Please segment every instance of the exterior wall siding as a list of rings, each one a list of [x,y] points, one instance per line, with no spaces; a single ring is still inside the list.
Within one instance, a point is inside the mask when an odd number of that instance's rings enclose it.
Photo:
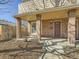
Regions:
[[[27,28],[21,28],[21,36],[22,38],[26,38],[26,37],[28,34]]]
[[[61,22],[61,38],[67,38],[67,27],[68,19],[60,19],[56,20],[52,20],[42,21],[42,36],[43,36],[53,37],[54,39],[54,22],[59,21]]]
[[[53,34],[53,23],[49,23],[51,22],[48,20],[46,21],[42,21],[42,36],[51,36],[52,38]]]
[[[46,20],[48,19],[43,19],[42,21],[41,28],[42,26],[41,31],[41,36],[52,37],[54,38],[54,22],[59,21],[61,22],[61,38],[67,38],[68,34],[68,18],[60,18],[58,19],[50,19]],[[79,18],[77,18],[76,23],[76,39],[79,39]],[[31,22],[33,22],[32,20]],[[32,25],[32,24],[31,23],[31,25]]]

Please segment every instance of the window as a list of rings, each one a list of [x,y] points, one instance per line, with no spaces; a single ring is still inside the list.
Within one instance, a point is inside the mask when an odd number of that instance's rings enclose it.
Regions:
[[[34,21],[32,24],[32,33],[35,33],[36,31],[36,23]]]

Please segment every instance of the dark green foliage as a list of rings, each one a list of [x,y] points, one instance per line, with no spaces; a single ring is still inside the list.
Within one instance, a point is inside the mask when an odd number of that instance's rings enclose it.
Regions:
[[[23,2],[26,2],[31,0],[23,0]]]

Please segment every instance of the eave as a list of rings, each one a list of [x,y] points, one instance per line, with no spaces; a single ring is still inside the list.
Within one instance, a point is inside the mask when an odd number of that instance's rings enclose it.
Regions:
[[[41,14],[49,12],[53,12],[57,11],[66,10],[76,9],[79,8],[79,4],[75,4],[75,5],[66,6],[56,7],[50,8],[46,8],[44,9],[31,12],[26,12],[18,14],[13,17],[16,17],[14,18],[19,17],[23,19],[24,16],[25,17],[27,17],[25,18],[24,19],[26,19],[28,16],[32,16],[37,14]]]

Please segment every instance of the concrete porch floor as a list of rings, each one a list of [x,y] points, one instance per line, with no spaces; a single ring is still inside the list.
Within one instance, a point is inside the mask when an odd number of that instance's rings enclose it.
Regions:
[[[46,37],[41,37],[40,42],[41,43],[45,42],[43,41],[48,41],[59,42],[63,42],[64,40],[64,42],[68,40],[64,38],[58,38],[54,39],[56,38]]]
[[[45,37],[41,37],[41,40],[38,42],[43,43],[46,41],[58,42],[56,43],[63,46],[69,46],[70,45],[67,40],[67,38],[57,38]],[[75,45],[76,43],[75,47],[78,48],[79,48],[79,40],[76,40],[76,41]]]

